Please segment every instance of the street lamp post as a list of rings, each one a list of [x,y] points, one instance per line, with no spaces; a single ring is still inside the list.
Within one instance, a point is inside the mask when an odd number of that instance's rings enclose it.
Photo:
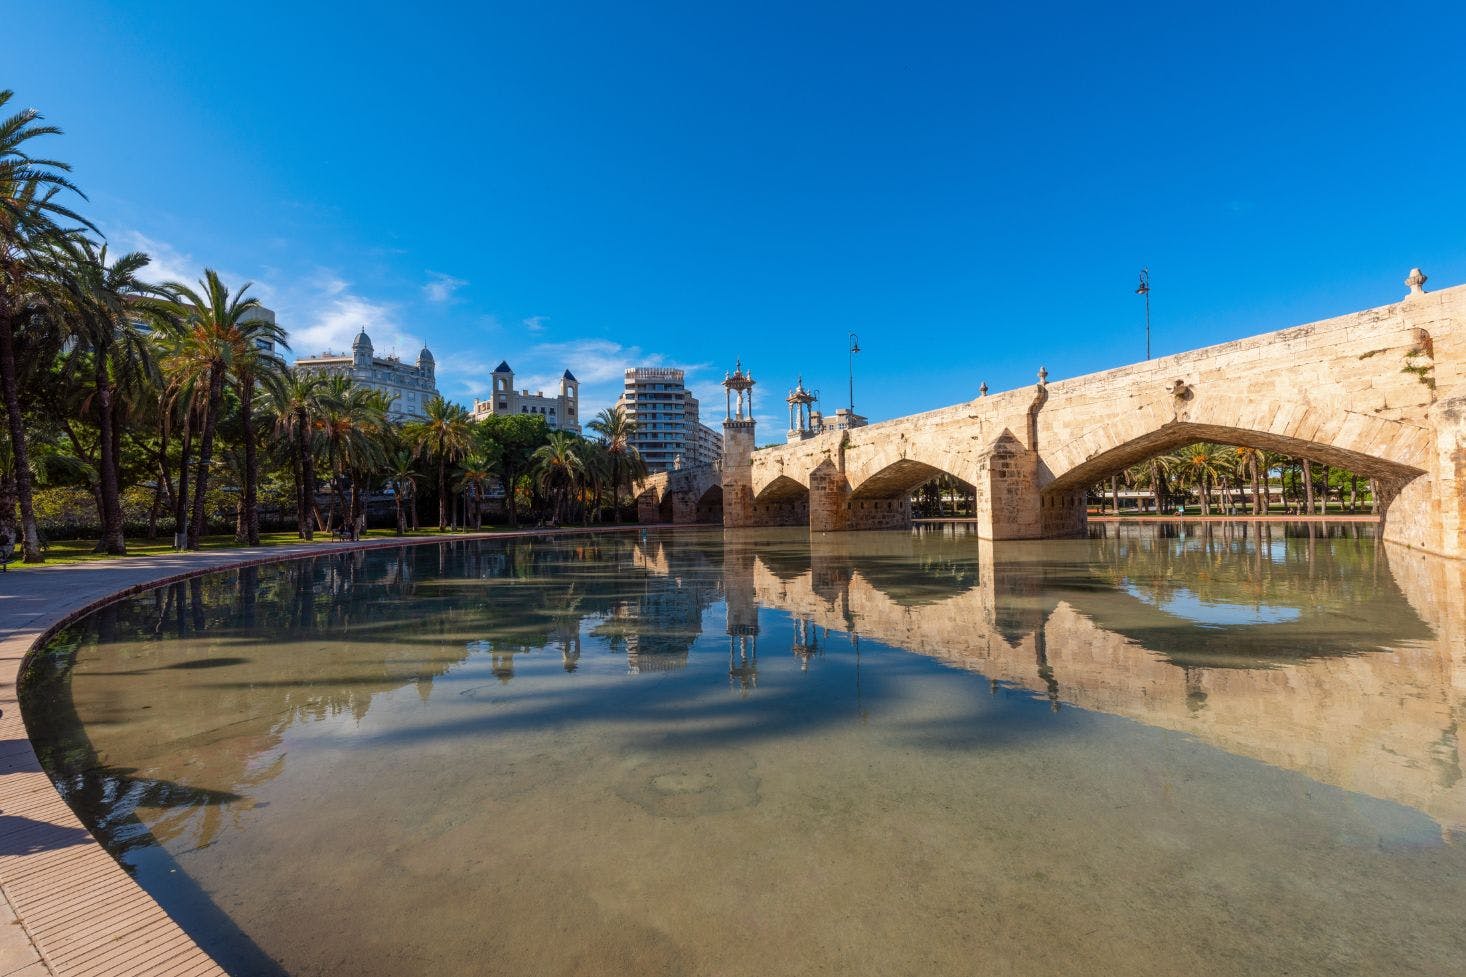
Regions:
[[[861,351],[856,334],[850,331],[849,335],[848,366],[849,388],[849,409],[852,416],[854,415],[853,396],[853,356]]]
[[[1145,299],[1146,354],[1145,359],[1149,360],[1151,356],[1150,296],[1150,281],[1149,281],[1148,267],[1141,270],[1139,278],[1139,282],[1135,293],[1144,295]]]

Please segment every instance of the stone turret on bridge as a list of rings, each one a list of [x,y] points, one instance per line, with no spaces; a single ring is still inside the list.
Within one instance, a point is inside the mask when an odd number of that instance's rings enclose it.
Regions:
[[[979,535],[991,539],[1028,539],[1082,534],[1085,530],[1087,488],[1147,458],[1197,440],[1255,447],[1344,468],[1377,481],[1387,539],[1435,553],[1466,559],[1466,286],[1426,293],[1418,268],[1407,277],[1408,295],[1391,305],[1054,383],[1042,369],[1034,386],[984,395],[951,407],[847,430],[828,430],[755,452],[751,375],[741,365],[725,379],[728,405],[721,469],[688,469],[639,486],[638,507],[644,521],[719,522],[728,527],[801,524],[816,532],[909,526],[912,490],[944,473],[973,489]]]

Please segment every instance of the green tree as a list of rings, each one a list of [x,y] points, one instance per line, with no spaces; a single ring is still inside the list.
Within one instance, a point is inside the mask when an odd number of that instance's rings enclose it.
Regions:
[[[231,346],[230,373],[239,397],[243,470],[242,505],[243,543],[254,546],[260,543],[258,499],[259,469],[255,428],[256,390],[261,385],[271,392],[284,380],[285,370],[283,362],[273,351],[274,347],[288,349],[285,332],[269,317],[257,310],[235,318],[228,337]]]
[[[135,385],[155,377],[149,326],[155,329],[167,322],[171,313],[167,292],[138,277],[151,258],[139,252],[126,253],[109,264],[107,247],[79,241],[76,261],[68,270],[66,281],[68,332],[74,342],[73,355],[89,358],[91,371],[91,406],[98,428],[99,515],[103,535],[98,549],[113,555],[126,553],[121,497],[121,424],[116,384]]]
[[[439,514],[439,531],[447,530],[448,495],[447,470],[449,464],[461,458],[469,451],[473,441],[473,422],[464,407],[435,396],[425,407],[425,420],[411,422],[405,427],[404,435],[419,457],[427,454],[436,458]]]
[[[387,460],[386,469],[387,484],[393,493],[397,535],[402,536],[408,529],[407,515],[412,515],[412,528],[416,528],[416,485],[419,474],[416,468],[417,458],[411,450],[403,448],[395,451]],[[411,507],[406,513],[403,507],[405,500]]]
[[[0,118],[0,390],[8,420],[15,494],[20,513],[23,560],[30,564],[44,559],[34,512],[29,455],[17,370],[16,335],[33,310],[39,294],[45,292],[55,280],[58,263],[71,248],[77,227],[96,230],[59,199],[64,191],[85,199],[65,175],[71,168],[62,162],[32,155],[29,143],[40,137],[60,134],[60,128],[40,124],[41,116],[31,108]],[[0,111],[13,99],[13,91],[0,89]]]
[[[327,411],[327,382],[320,374],[285,371],[276,386],[269,391],[269,410],[275,416],[275,432],[291,444],[292,466],[294,478],[297,531],[301,538],[311,541],[314,531],[312,521],[316,514],[316,497],[317,491],[315,449],[319,434],[319,426]]]
[[[537,486],[553,500],[553,521],[557,524],[562,522],[567,509],[569,499],[580,487],[585,474],[585,465],[578,449],[577,438],[568,432],[554,431],[549,436],[547,443],[538,448],[532,457],[534,475]]]
[[[475,425],[474,436],[481,451],[496,460],[498,472],[506,494],[507,515],[511,526],[518,526],[517,487],[522,477],[529,473],[533,465],[534,452],[548,441],[550,430],[544,418],[537,415],[519,414],[492,414]]]
[[[464,494],[467,505],[466,519],[471,522],[474,529],[482,529],[482,507],[487,494],[487,489],[494,476],[494,461],[485,454],[471,454],[465,459],[456,488]]]
[[[206,269],[197,289],[180,283],[169,283],[166,287],[177,296],[176,315],[182,323],[180,354],[191,362],[194,375],[207,383],[201,405],[203,414],[194,490],[192,518],[187,531],[187,548],[198,549],[205,530],[205,502],[216,433],[223,403],[225,385],[238,352],[237,337],[250,326],[245,323],[259,314],[261,303],[257,298],[244,296],[253,284],[248,282],[232,293],[214,269]]]
[[[631,441],[637,430],[637,422],[619,405],[602,410],[588,426],[598,436],[608,455],[611,467],[610,482],[615,523],[621,523],[620,489],[624,481],[631,484],[646,474],[645,464]]]
[[[332,508],[328,524],[336,526],[336,512],[344,489],[350,494],[341,525],[354,525],[357,517],[357,489],[361,474],[384,461],[384,432],[387,426],[386,414],[387,404],[377,391],[353,384],[348,377],[336,376],[328,379],[319,426],[321,448],[332,474]]]
[[[1203,515],[1210,515],[1212,492],[1218,485],[1222,485],[1234,469],[1235,459],[1231,453],[1220,446],[1209,443],[1198,443],[1183,447],[1167,458],[1168,471],[1185,485],[1191,485],[1196,487],[1201,500]]]

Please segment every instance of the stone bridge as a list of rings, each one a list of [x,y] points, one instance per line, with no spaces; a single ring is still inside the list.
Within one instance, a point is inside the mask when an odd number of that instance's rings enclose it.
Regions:
[[[1345,468],[1379,482],[1386,539],[1434,553],[1466,559],[1466,285],[1426,293],[1418,271],[1406,280],[1412,291],[1395,304],[1073,379],[1050,382],[1041,368],[1036,386],[985,396],[947,408],[755,450],[754,421],[729,411],[721,465],[656,475],[636,488],[643,521],[720,523],[728,527],[806,525],[815,532],[909,526],[911,491],[939,474],[952,475],[975,490],[978,533],[988,539],[1055,538],[1083,533],[1086,526],[1086,488],[1152,455],[1200,440],[1256,447]]]

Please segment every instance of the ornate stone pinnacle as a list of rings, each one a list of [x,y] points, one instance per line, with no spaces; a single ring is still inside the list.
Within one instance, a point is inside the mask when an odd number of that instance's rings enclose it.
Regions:
[[[1038,372],[1038,377],[1040,385],[1046,385],[1048,372],[1045,366],[1041,366]]]
[[[980,384],[980,396],[984,397],[988,394],[989,388],[985,381]]]
[[[1410,289],[1410,294],[1414,295],[1423,294],[1424,290],[1423,286],[1427,280],[1427,276],[1417,267],[1411,269],[1409,275],[1405,278],[1404,282]]]

